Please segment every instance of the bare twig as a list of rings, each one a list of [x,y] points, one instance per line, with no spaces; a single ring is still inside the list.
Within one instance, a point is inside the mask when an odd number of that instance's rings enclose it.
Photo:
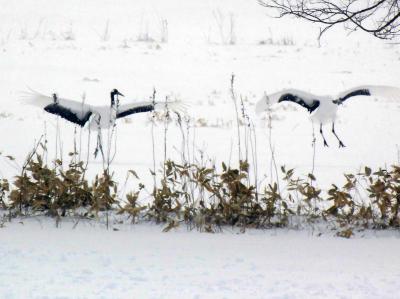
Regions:
[[[152,148],[153,168],[152,172],[153,182],[153,189],[155,190],[157,185],[156,180],[157,180],[156,175],[156,166],[155,145],[154,129],[155,121],[155,110],[153,109],[151,117],[151,132],[152,144]],[[156,89],[154,88],[153,87],[152,102],[153,107],[155,107],[155,105]]]
[[[265,7],[277,10],[279,18],[289,15],[309,21],[309,22],[321,24],[324,28],[320,29],[319,39],[328,30],[334,26],[342,23],[351,32],[359,29],[372,35],[380,39],[392,39],[400,35],[400,2],[397,0],[383,0],[375,1],[353,0],[346,1],[324,0],[312,1],[314,0],[258,0],[259,4]]]
[[[234,89],[234,82],[235,76],[233,73],[231,76],[230,87],[230,91],[232,100],[234,104],[236,116],[237,133],[238,143],[238,156],[239,164],[240,166],[240,161],[242,160],[241,149],[240,127],[239,120],[239,115],[237,101],[236,95]]]

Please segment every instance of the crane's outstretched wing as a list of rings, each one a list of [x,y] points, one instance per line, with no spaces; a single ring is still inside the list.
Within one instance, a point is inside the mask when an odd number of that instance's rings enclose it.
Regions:
[[[119,105],[118,108],[116,118],[120,118],[133,114],[147,112],[154,110],[154,106],[152,102],[150,101],[146,101],[148,102],[140,102],[125,104]]]
[[[168,108],[170,110],[177,112],[186,112],[186,105],[179,101],[174,101],[165,103],[163,102],[157,102],[153,103],[152,101],[144,101],[142,102],[137,102],[133,103],[125,104],[118,106],[117,114],[117,118],[121,118],[132,114],[139,113],[147,112],[155,110],[157,111]]]
[[[44,95],[35,91],[31,90],[30,92],[24,92],[21,98],[25,103],[33,105],[41,108],[45,110],[46,112],[57,115],[69,121],[79,125],[83,127],[89,119],[93,113],[91,106],[86,104],[71,100],[62,98],[57,98],[59,97],[55,95],[51,96],[53,97]]]
[[[257,102],[256,107],[256,113],[259,114],[268,109],[269,106],[278,103],[282,102],[287,101],[293,102],[307,109],[311,113],[320,106],[320,102],[315,95],[300,90],[292,89],[287,89],[270,95],[265,95]]]
[[[332,101],[336,104],[341,104],[348,99],[352,97],[359,96],[374,96],[379,97],[390,100],[396,100],[394,99],[400,100],[400,89],[396,87],[389,86],[369,85],[359,86],[345,91],[341,93],[337,96],[336,100]]]

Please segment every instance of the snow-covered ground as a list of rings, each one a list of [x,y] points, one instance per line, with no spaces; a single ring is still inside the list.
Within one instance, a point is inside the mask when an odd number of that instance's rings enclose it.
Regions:
[[[187,112],[191,118],[190,141],[196,151],[205,151],[211,160],[235,163],[237,159],[234,105],[229,94],[230,75],[235,73],[235,92],[244,98],[250,116],[256,125],[259,180],[271,180],[271,155],[265,123],[254,116],[254,103],[266,92],[271,93],[284,88],[298,88],[318,94],[333,94],[357,85],[372,84],[400,86],[400,45],[382,41],[358,32],[348,35],[340,28],[327,32],[319,46],[316,39],[320,28],[292,19],[271,19],[257,1],[241,0],[136,0],[109,1],[105,0],[22,0],[18,1],[0,0],[0,130],[2,139],[0,153],[15,156],[16,162],[0,158],[0,177],[11,179],[35,142],[45,132],[49,142],[48,161],[55,157],[56,118],[20,101],[20,93],[30,88],[48,94],[57,92],[60,96],[80,100],[84,91],[88,104],[108,104],[110,89],[117,88],[130,100],[148,99],[156,87],[158,100],[178,99],[191,104]],[[400,267],[398,234],[358,236],[354,239],[346,240],[325,235],[321,238],[307,232],[268,231],[237,234],[228,231],[213,235],[182,231],[163,234],[160,227],[128,226],[116,231],[108,231],[101,227],[80,224],[74,230],[67,221],[59,230],[46,222],[24,221],[24,225],[16,222],[0,228],[0,298],[248,298],[398,298]],[[315,163],[315,175],[323,188],[333,183],[342,184],[342,173],[357,172],[362,166],[383,167],[400,161],[399,130],[400,100],[390,102],[372,98],[355,98],[340,107],[336,130],[347,147],[340,150],[328,127],[325,134],[331,147],[325,148],[317,135]],[[274,112],[272,138],[277,164],[293,168],[301,175],[312,170],[312,128],[307,112],[294,105],[285,105]],[[151,188],[152,148],[150,123],[147,115],[136,115],[118,123],[117,153],[112,168],[120,185],[124,185],[127,170],[134,169],[146,185]],[[171,123],[168,130],[168,156],[178,159],[181,142],[179,129]],[[74,126],[60,119],[63,152],[65,156],[72,150]],[[163,128],[161,124],[155,128],[156,164],[163,162]],[[101,162],[90,154],[89,171],[93,174],[101,171]],[[88,132],[82,131],[82,143],[87,144]],[[95,139],[92,135],[90,153],[94,150]],[[82,156],[86,157],[86,146],[82,145]],[[234,35],[229,34],[232,19]]]
[[[220,234],[189,233],[183,230],[163,234],[159,226],[118,226],[119,231],[107,230],[94,224],[81,223],[73,229],[73,223],[64,222],[59,229],[48,221],[31,219],[21,223],[15,222],[0,230],[0,298],[216,298],[393,298],[397,298],[400,278],[399,233],[393,232],[384,234],[368,233],[349,240],[325,235],[318,237],[318,232],[277,230],[257,231],[247,231],[244,235],[227,230]]]

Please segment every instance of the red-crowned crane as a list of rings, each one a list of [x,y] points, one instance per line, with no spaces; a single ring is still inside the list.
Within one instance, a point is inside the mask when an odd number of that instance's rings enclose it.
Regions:
[[[63,98],[61,98],[55,93],[51,96],[47,96],[37,92],[32,91],[26,94],[24,98],[25,102],[39,107],[45,110],[46,112],[57,115],[65,119],[82,127],[86,127],[88,126],[92,129],[100,129],[109,128],[115,124],[116,119],[122,118],[133,114],[147,112],[154,110],[161,109],[168,105],[168,109],[175,111],[182,111],[186,107],[180,102],[174,101],[165,103],[165,102],[146,101],[134,102],[120,105],[118,97],[124,95],[114,88],[110,93],[111,101],[110,105],[99,106],[91,105],[81,102]]]
[[[286,89],[270,95],[265,95],[256,103],[256,113],[259,114],[268,109],[269,106],[274,104],[288,101],[298,104],[308,110],[308,111],[312,120],[320,124],[320,133],[324,142],[324,146],[328,146],[321,127],[326,123],[332,123],[332,132],[339,142],[339,147],[343,147],[345,146],[335,132],[335,122],[338,106],[350,98],[357,96],[371,96],[388,99],[396,99],[400,100],[400,89],[395,87],[387,86],[361,86],[350,89],[340,93],[336,97],[316,95],[295,89]]]
[[[102,148],[102,138],[101,129],[114,128],[116,120],[133,114],[147,112],[167,108],[172,111],[179,112],[184,112],[187,106],[182,103],[177,101],[162,102],[148,101],[134,102],[120,105],[118,96],[125,96],[116,89],[113,89],[110,94],[111,100],[110,105],[98,106],[86,104],[86,103],[58,97],[56,93],[49,96],[33,91],[26,93],[23,99],[26,103],[40,107],[49,113],[57,115],[66,120],[86,128],[93,129],[98,131],[97,144],[95,154],[96,157],[99,148],[104,158]]]

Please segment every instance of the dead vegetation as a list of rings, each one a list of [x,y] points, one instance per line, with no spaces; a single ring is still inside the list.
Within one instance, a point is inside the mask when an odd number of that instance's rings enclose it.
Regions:
[[[311,174],[303,178],[295,176],[294,170],[281,167],[281,180],[284,184],[279,191],[277,183],[267,184],[258,191],[250,181],[249,172],[251,165],[246,161],[240,161],[240,168],[230,168],[223,162],[219,168],[215,165],[198,165],[194,163],[180,164],[171,160],[166,160],[164,168],[159,170],[164,174],[153,190],[151,202],[146,205],[140,204],[139,194],[146,187],[140,182],[138,190],[127,193],[124,199],[117,197],[118,185],[107,171],[95,177],[92,183],[85,178],[86,170],[82,161],[76,162],[77,153],[70,153],[71,161],[65,165],[63,161],[57,160],[51,166],[46,164],[37,150],[28,157],[22,172],[11,182],[4,179],[0,181],[0,208],[8,213],[10,219],[21,216],[44,215],[55,218],[57,223],[64,217],[84,217],[90,219],[98,219],[100,213],[113,213],[124,216],[133,223],[148,221],[166,225],[164,232],[183,224],[189,229],[215,233],[226,226],[238,227],[243,231],[248,228],[292,227],[291,219],[296,217],[309,224],[318,223],[334,223],[339,237],[352,237],[354,229],[383,229],[400,227],[400,166],[393,166],[389,169],[379,169],[375,171],[366,166],[362,173],[345,175],[345,184],[341,187],[334,185],[325,193],[316,186],[316,178]],[[132,171],[133,175],[139,179],[136,173]]]
[[[43,144],[39,143],[37,147],[29,154],[20,174],[16,176],[10,187],[10,185],[7,180],[3,180],[0,186],[0,202],[3,208],[7,209],[12,216],[19,216],[34,215],[38,213],[57,218],[68,216],[72,216],[80,213],[85,216],[97,216],[99,212],[112,209],[116,202],[116,193],[117,185],[108,171],[104,171],[101,175],[96,176],[93,182],[89,182],[85,176],[86,172],[85,163],[82,161],[77,161],[78,154],[74,152],[69,153],[71,160],[66,166],[63,160],[58,159],[51,165],[46,164],[42,158],[45,154],[46,150]],[[42,153],[37,152],[39,147],[44,148]]]

